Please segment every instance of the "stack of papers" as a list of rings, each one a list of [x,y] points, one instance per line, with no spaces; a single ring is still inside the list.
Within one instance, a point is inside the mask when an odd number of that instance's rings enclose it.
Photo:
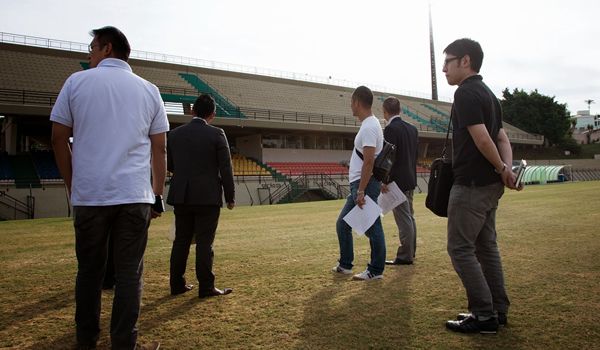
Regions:
[[[357,205],[349,212],[344,216],[343,220],[356,232],[358,236],[362,236],[374,223],[379,216],[387,213],[408,199],[398,187],[395,182],[391,182],[388,186],[388,193],[381,193],[378,199],[378,203],[375,203],[369,196],[365,196],[365,204],[362,209]]]

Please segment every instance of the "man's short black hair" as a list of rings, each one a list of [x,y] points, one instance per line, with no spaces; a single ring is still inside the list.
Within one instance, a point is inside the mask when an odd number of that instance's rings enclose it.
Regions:
[[[373,94],[371,90],[367,87],[365,86],[358,86],[354,91],[352,95],[352,100],[354,101],[355,100],[359,102],[363,107],[370,108],[372,107],[373,99]]]
[[[468,38],[463,38],[454,41],[444,49],[444,53],[453,55],[457,57],[463,57],[467,55],[470,57],[471,67],[475,72],[479,73],[482,63],[484,55],[481,47],[478,42]]]
[[[94,29],[90,33],[90,35],[94,36],[97,40],[100,46],[104,46],[111,42],[112,46],[112,50],[115,57],[124,61],[128,61],[129,56],[131,51],[130,45],[126,37],[120,30],[115,27],[111,26],[105,26],[105,27]]]
[[[400,101],[395,97],[390,96],[385,99],[383,103],[383,109],[388,113],[393,116],[401,114],[400,113]]]
[[[213,97],[207,94],[201,94],[196,100],[193,106],[193,115],[205,119],[212,115],[216,110],[216,106]]]

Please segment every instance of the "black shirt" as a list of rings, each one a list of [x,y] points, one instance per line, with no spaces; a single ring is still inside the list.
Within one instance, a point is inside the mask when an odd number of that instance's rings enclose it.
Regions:
[[[455,92],[451,113],[452,117],[453,135],[452,143],[453,147],[453,170],[456,184],[464,185],[485,186],[502,180],[494,171],[494,167],[477,148],[467,128],[471,125],[484,124],[495,145],[499,131],[502,127],[502,112],[500,103],[490,89],[484,84],[480,75],[474,75],[464,80]]]
[[[416,169],[418,134],[416,127],[404,121],[398,116],[393,119],[390,124],[385,127],[384,132],[384,137],[386,141],[395,145],[396,147],[395,160],[389,176],[389,181],[394,181],[403,192],[416,188]]]

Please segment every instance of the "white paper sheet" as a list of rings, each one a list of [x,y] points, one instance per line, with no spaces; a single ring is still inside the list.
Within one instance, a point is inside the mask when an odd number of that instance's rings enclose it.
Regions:
[[[369,196],[365,196],[365,204],[361,210],[357,204],[343,219],[348,225],[352,227],[359,236],[364,234],[373,224],[380,215],[381,213],[381,209]]]
[[[381,193],[378,198],[378,204],[384,214],[386,214],[393,209],[407,200],[407,198],[403,192],[399,188],[395,182],[391,182],[391,183],[387,185],[388,191],[387,193]]]

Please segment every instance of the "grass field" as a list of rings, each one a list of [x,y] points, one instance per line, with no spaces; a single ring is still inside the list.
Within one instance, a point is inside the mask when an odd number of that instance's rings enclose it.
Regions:
[[[444,322],[466,308],[466,296],[446,253],[446,220],[432,215],[424,206],[424,195],[416,195],[415,203],[418,232],[417,259],[415,265],[386,268],[384,280],[366,283],[333,276],[329,271],[338,257],[335,222],[343,201],[332,201],[257,207],[239,207],[232,211],[223,210],[215,244],[215,270],[218,287],[232,287],[235,291],[229,296],[200,300],[194,292],[174,297],[169,296],[168,270],[170,243],[165,236],[173,217],[171,212],[152,222],[145,262],[145,282],[142,311],[139,323],[141,341],[160,340],[164,349],[234,348],[239,349],[454,349],[486,348],[507,349],[600,349],[600,181],[527,187],[525,191],[505,193],[498,212],[499,243],[504,263],[507,287],[512,304],[508,325],[493,336],[452,334],[445,330]],[[29,349],[67,349],[74,347],[74,278],[76,271],[72,222],[67,219],[0,222],[0,348]],[[112,291],[103,294],[101,348],[107,348],[109,319]],[[397,246],[397,234],[391,215],[384,218],[388,257],[392,257]],[[356,238],[356,273],[364,270],[368,258],[368,240]],[[195,281],[192,252],[187,275],[189,281]]]

